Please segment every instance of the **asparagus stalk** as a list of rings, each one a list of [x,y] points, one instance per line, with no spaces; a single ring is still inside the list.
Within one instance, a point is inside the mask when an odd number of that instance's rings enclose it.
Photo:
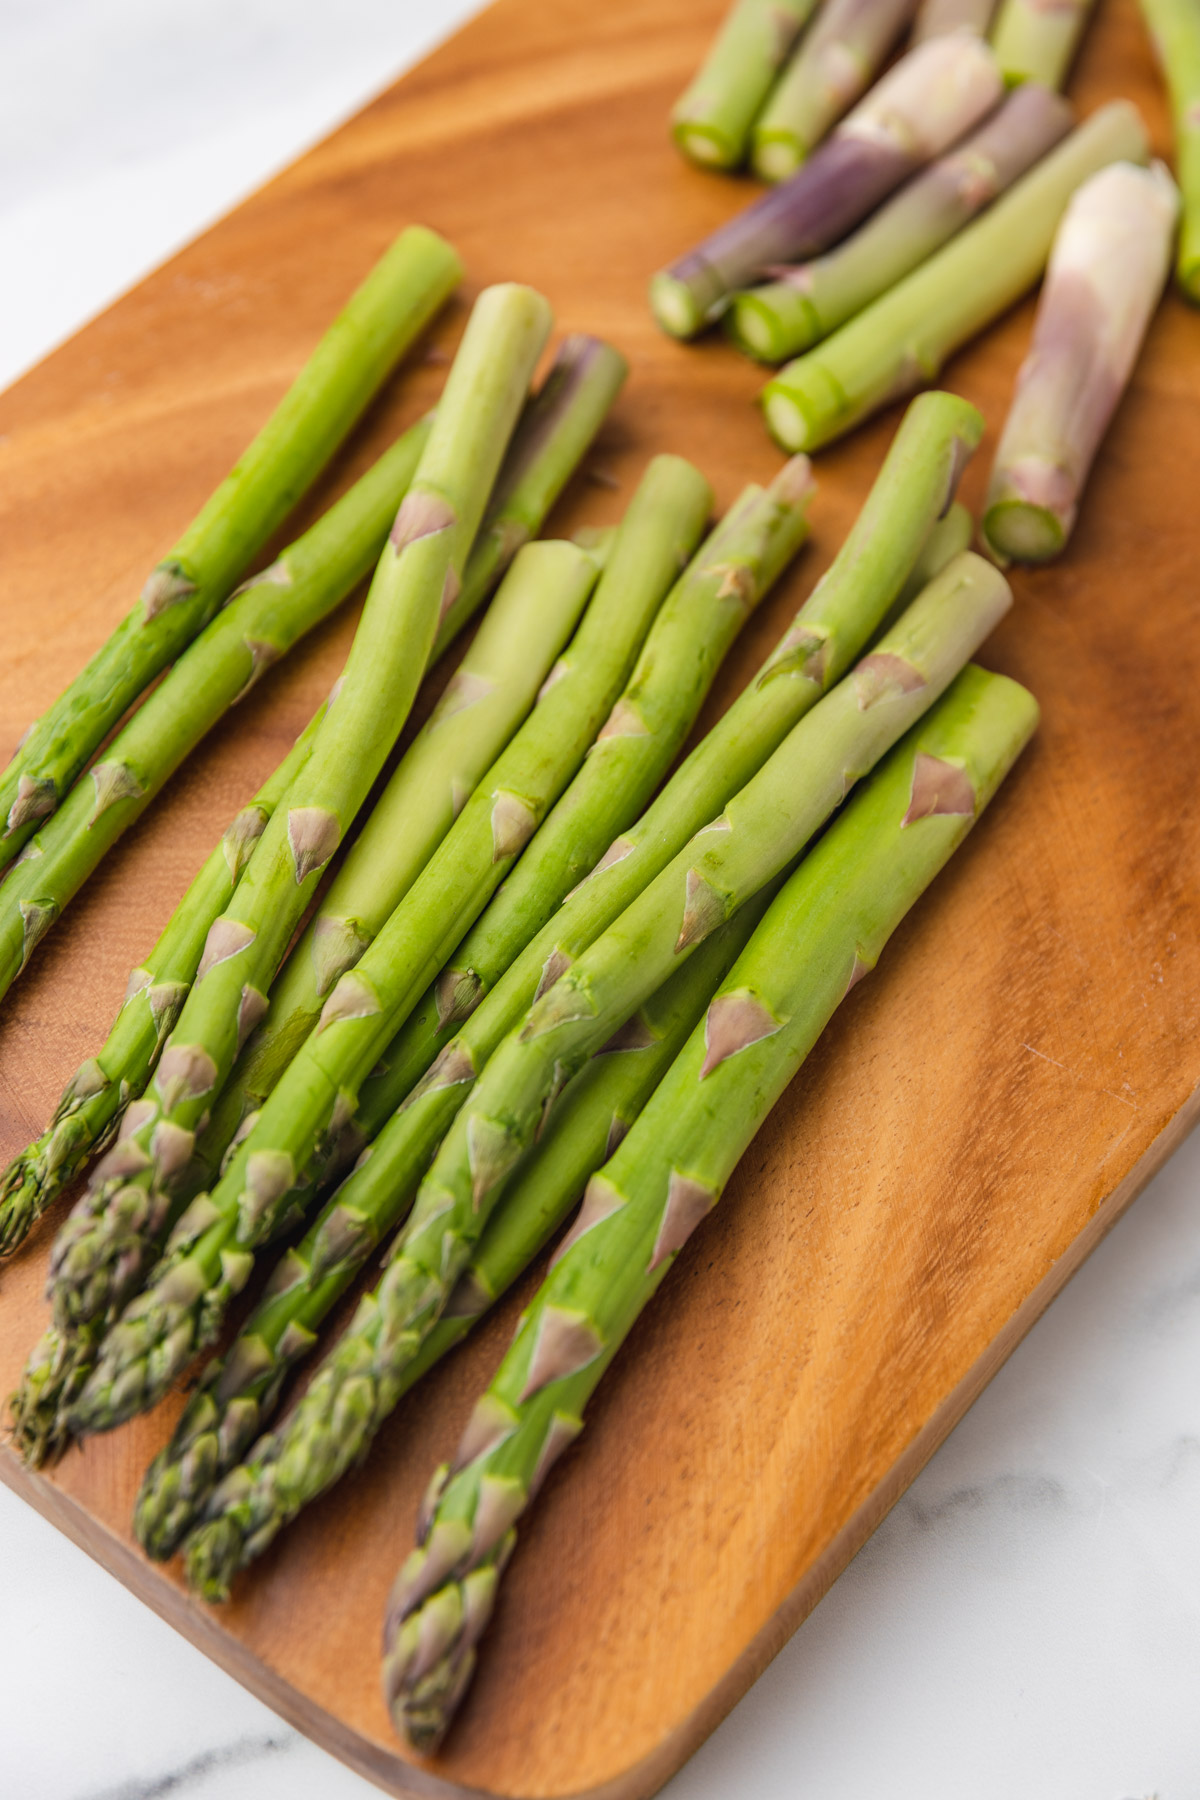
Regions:
[[[716,1203],[746,1148],[849,989],[874,966],[890,935],[964,838],[1033,731],[1038,711],[1030,695],[1005,677],[965,670],[939,707],[894,751],[784,888],[629,1134],[588,1187],[582,1209],[470,1421],[453,1460],[435,1472],[418,1524],[418,1546],[403,1565],[389,1601],[385,1626],[384,1695],[398,1732],[421,1752],[435,1748],[464,1695],[519,1521],[555,1461],[582,1428],[584,1408],[609,1364],[690,1235]]]
[[[953,495],[963,466],[979,442],[983,419],[966,402],[947,394],[928,394],[911,405],[870,494],[841,551],[757,675],[631,829],[619,822],[603,856],[595,860],[606,836],[596,833],[577,873],[585,877],[522,950],[523,931],[509,935],[506,889],[453,958],[456,970],[427,994],[362,1087],[360,1108],[352,1124],[358,1144],[370,1140],[402,1103],[411,1152],[407,1177],[415,1187],[479,1070],[543,988],[591,944],[677,853],[764,764],[808,710],[839,680],[887,615],[916,592],[969,542],[972,527],[964,509],[952,506],[942,526],[934,523]]]
[[[361,1302],[352,1325],[317,1372],[307,1398],[279,1431],[253,1443],[276,1406],[285,1378],[315,1341],[317,1328],[366,1256],[386,1233],[387,1191],[393,1179],[387,1131],[343,1187],[338,1198],[344,1214],[360,1220],[356,1243],[327,1255],[313,1230],[279,1273],[281,1292],[265,1297],[224,1358],[211,1363],[168,1444],[147,1471],[135,1511],[135,1533],[151,1557],[169,1557],[209,1507],[214,1524],[196,1561],[206,1599],[224,1599],[234,1572],[262,1550],[290,1519],[362,1454],[381,1417],[378,1393],[371,1408],[357,1410],[354,1437],[306,1433],[304,1418],[329,1419],[318,1395],[343,1391],[349,1361],[369,1370],[386,1303],[386,1280]],[[401,1379],[404,1391],[455,1345],[541,1251],[581,1194],[588,1178],[629,1128],[745,943],[765,907],[756,899],[710,940],[642,1009],[624,1040],[582,1070],[547,1123],[547,1130],[509,1178],[513,1205],[494,1216],[456,1292],[458,1299]],[[253,1451],[217,1497],[212,1489],[254,1443]],[[324,1457],[319,1466],[307,1452],[310,1443]]]
[[[886,403],[935,377],[949,356],[1022,296],[1041,275],[1059,222],[1072,194],[1088,177],[1114,161],[1146,162],[1149,147],[1141,117],[1131,103],[1119,100],[1099,109],[980,217],[922,265],[813,350],[785,366],[762,390],[766,423],[773,437],[788,450],[810,450],[835,438]]]
[[[769,490],[748,488],[700,550],[659,611],[630,680],[602,732],[579,773],[504,886],[436,983],[415,1037],[422,1046],[452,1024],[527,942],[562,897],[645,803],[677,750],[736,631],[805,535],[811,483],[807,466],[788,465]],[[463,1090],[451,1083],[391,1117],[362,1168],[328,1203],[296,1250],[287,1254],[277,1276],[284,1289],[245,1329],[255,1346],[222,1375],[220,1417],[212,1397],[199,1405],[205,1420],[205,1451],[194,1453],[191,1421],[183,1434],[191,1505],[199,1495],[201,1469],[211,1483],[229,1466],[263,1418],[262,1395],[279,1391],[262,1360],[265,1343],[273,1360],[292,1321],[311,1334],[382,1237],[403,1215]],[[171,1492],[178,1479],[168,1454],[160,1474]],[[384,1057],[394,1067],[412,1061],[413,1046]],[[253,1401],[253,1420],[244,1433],[227,1420],[230,1410],[249,1421]]]
[[[251,801],[238,813],[192,883],[144,964],[131,972],[126,995],[103,1048],[81,1065],[64,1089],[49,1128],[11,1163],[0,1182],[0,1257],[12,1253],[97,1148],[109,1137],[129,1100],[141,1093],[193,981],[209,926],[228,901],[241,872],[269,817],[306,761],[324,711],[323,705],[287,756]]]
[[[1041,562],[1060,554],[1070,536],[1091,464],[1129,377],[1168,275],[1179,195],[1163,164],[1144,169],[1118,162],[1093,175],[1073,196],[1056,236],[1036,316],[1031,352],[1023,365],[993,465],[983,523],[983,537],[996,559]]]
[[[178,656],[215,613],[253,557],[315,479],[394,366],[452,292],[462,274],[458,256],[442,238],[420,226],[404,231],[374,268],[333,323],[267,423],[167,557],[151,572],[137,604],[60,698],[33,724],[0,780],[0,816],[6,823],[0,842],[0,867],[11,860],[36,826],[54,810],[89,757],[157,673]]]
[[[548,682],[538,706],[468,801],[451,832],[356,967],[341,977],[326,1002],[318,1026],[273,1092],[212,1195],[199,1195],[179,1221],[159,1269],[108,1335],[101,1360],[70,1416],[73,1432],[107,1429],[156,1401],[197,1347],[211,1340],[230,1298],[244,1285],[253,1263],[253,1251],[291,1217],[294,1191],[320,1138],[352,1104],[358,1084],[454,945],[477,916],[576,769],[621,687],[664,591],[696,540],[712,499],[708,485],[690,463],[662,456],[651,464],[617,536],[596,597],[567,653],[559,679]],[[563,559],[576,558],[581,580],[589,562],[585,552],[562,544]]]
[[[672,137],[683,154],[702,166],[734,168],[744,160],[750,128],[814,8],[815,0],[735,0],[697,75],[676,104],[671,115]]]
[[[812,346],[892,287],[942,245],[1067,134],[1073,117],[1061,98],[1031,82],[1016,90],[976,133],[916,177],[844,242],[815,261],[778,270],[773,282],[735,295],[725,316],[725,328],[739,348],[762,361],[777,363]]]
[[[938,696],[1010,601],[1006,584],[990,566],[967,554],[940,576],[848,680],[797,726],[783,746],[713,824],[697,837],[532,1008],[523,1026],[499,1047],[454,1120],[397,1243],[389,1269],[386,1325],[381,1330],[381,1394],[386,1405],[389,1380],[401,1373],[442,1313],[517,1160],[529,1148],[554,1097],[700,943],[787,866],[853,783]],[[114,1359],[105,1374],[110,1385],[123,1379]]]
[[[241,1045],[265,1011],[267,991],[321,874],[368,793],[406,716],[434,642],[439,618],[461,589],[461,569],[551,321],[547,303],[530,289],[505,285],[486,290],[476,302],[424,451],[375,573],[334,706],[326,713],[306,767],[267,825],[227,908],[210,929],[196,979],[159,1063],[135,1128],[109,1156],[57,1239],[50,1264],[56,1320],[63,1328],[100,1315],[119,1302],[148,1266],[162,1240],[171,1212],[170,1193],[185,1173],[200,1121],[218,1095]]]
[[[1142,13],[1167,81],[1174,123],[1177,177],[1182,192],[1183,219],[1176,275],[1184,295],[1195,304],[1200,304],[1200,9],[1193,0],[1141,0]]]
[[[1032,79],[1053,90],[1062,87],[1096,0],[1002,0],[990,36],[999,65],[1009,86]]]
[[[651,278],[650,305],[661,328],[679,338],[691,337],[720,315],[732,295],[780,264],[816,256],[842,237],[916,169],[936,156],[994,107],[1003,87],[992,54],[979,39],[955,37],[933,40],[910,53],[883,78],[798,174],[741,212],[694,249]]]
[[[268,1014],[243,1051],[198,1143],[198,1163],[211,1177],[244,1117],[259,1107],[318,1016],[333,979],[354,961],[401,899],[450,825],[469,792],[515,730],[576,620],[559,616],[579,590],[548,588],[549,566],[534,559],[524,580],[492,610],[445,699],[391,781],[271,994]],[[462,594],[453,611],[486,592],[538,529],[589,446],[625,377],[627,365],[618,352],[600,340],[576,334],[565,340],[542,387],[521,417],[465,573]]]
[[[914,44],[956,31],[968,31],[978,36],[986,36],[994,12],[995,0],[922,0],[914,22],[912,36]]]
[[[793,175],[878,74],[891,47],[913,15],[915,0],[828,0],[754,122],[752,160],[755,173],[776,183]]]

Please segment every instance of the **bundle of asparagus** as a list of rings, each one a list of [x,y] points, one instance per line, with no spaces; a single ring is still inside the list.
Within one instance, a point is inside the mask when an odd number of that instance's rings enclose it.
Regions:
[[[703,166],[733,168],[743,162],[751,126],[812,12],[816,0],[735,0],[697,75],[671,111],[673,139],[684,154]]]
[[[748,354],[766,362],[779,362],[812,346],[885,292],[930,255],[1061,140],[1071,126],[1071,112],[1064,100],[1031,82],[1022,86],[970,137],[915,178],[853,234],[816,261],[777,270],[773,282],[734,295],[724,320],[729,336]]]
[[[1141,0],[1142,12],[1167,80],[1174,122],[1177,176],[1182,194],[1183,218],[1176,273],[1183,293],[1194,303],[1200,304],[1200,9],[1193,0]]]
[[[452,1462],[436,1470],[422,1507],[416,1548],[399,1571],[385,1622],[384,1693],[398,1731],[419,1752],[435,1748],[465,1693],[520,1519],[558,1458],[580,1432],[585,1404],[690,1235],[715,1205],[746,1147],[849,989],[874,966],[889,936],[968,832],[1034,730],[1038,710],[1026,691],[1007,679],[969,667],[933,712],[894,750],[779,894],[630,1132],[588,1187],[583,1206],[488,1390],[478,1402]]]
[[[1055,90],[1063,85],[1096,0],[1029,0],[1001,0],[990,36],[1000,68],[1010,86],[1029,79]]]
[[[300,765],[289,758],[235,825],[237,853],[228,833],[178,909],[146,965],[130,975],[130,994],[102,1051],[85,1063],[68,1085],[48,1130],[14,1161],[0,1182],[0,1256],[11,1251],[117,1125],[128,1099],[139,1097],[195,975],[207,930],[225,906],[266,819]],[[441,653],[487,597],[522,543],[535,535],[598,428],[625,374],[624,359],[597,339],[576,336],[565,340],[546,379],[521,416],[465,570],[461,592],[440,625],[430,661]],[[273,564],[272,591],[284,590],[293,614],[304,615],[307,590],[334,592],[345,578],[355,582],[377,559],[429,431],[429,420],[410,431],[319,524]],[[438,756],[417,753],[376,811],[394,826],[396,807],[426,783],[424,831],[410,816],[404,834],[379,834],[414,874],[452,821],[453,783],[466,779],[458,748],[433,727],[447,766],[439,771]],[[137,716],[140,742],[170,749],[180,738],[171,685],[176,684],[185,714],[193,703],[186,677],[199,661],[197,644]],[[504,701],[481,691],[493,659],[509,656],[502,622],[488,627],[453,684],[459,700],[471,693],[493,713]],[[200,640],[205,644],[220,630],[235,671],[250,654],[237,630],[226,631],[236,600]],[[518,628],[521,661],[511,672],[519,692],[527,655],[536,664],[537,634],[527,647]],[[260,1035],[276,1020],[292,1020],[295,1009],[274,1003]],[[293,956],[284,979],[305,989]],[[170,985],[170,1006],[156,989]],[[206,1131],[200,1149],[216,1140]],[[366,860],[357,845],[351,858]]]
[[[1035,284],[1045,264],[1059,222],[1073,193],[1087,178],[1114,161],[1147,162],[1149,141],[1136,107],[1119,100],[1098,110],[983,214],[923,264],[813,350],[782,368],[762,391],[767,427],[786,450],[810,450],[840,435],[882,405],[936,375],[948,357]]]
[[[1078,189],[1064,215],[1053,246],[1039,304],[1030,354],[1022,367],[992,469],[983,524],[984,540],[998,559],[1040,562],[1059,554],[1069,539],[1091,463],[1126,384],[1167,278],[1180,196],[1162,164],[1145,169],[1118,161],[1093,176]]]
[[[791,177],[879,72],[890,49],[912,17],[916,0],[826,0],[815,22],[775,86],[754,123],[752,161],[755,172],[773,183]]]
[[[582,768],[430,995],[382,1058],[387,1070],[352,1126],[356,1142],[384,1131],[356,1172],[327,1205],[270,1283],[271,1297],[248,1321],[224,1364],[212,1368],[146,1483],[139,1509],[139,1533],[154,1555],[168,1554],[212,1483],[242,1453],[274,1404],[286,1369],[305,1346],[298,1330],[311,1334],[378,1242],[400,1219],[464,1089],[461,1082],[431,1082],[415,1104],[402,1105],[459,1017],[519,952],[553,908],[643,804],[678,748],[736,631],[804,537],[811,482],[804,464],[787,467],[769,490],[748,488],[695,557],[660,609],[631,677]]]
[[[455,251],[433,232],[415,226],[402,233],[365,280],[320,343],[266,425],[169,554],[149,576],[138,603],[61,697],[30,727],[0,780],[1,866],[12,860],[38,823],[52,813],[94,750],[157,674],[183,650],[214,614],[258,551],[318,475],[388,374],[452,292],[463,272]]]
[[[675,337],[692,337],[722,312],[732,294],[781,264],[817,255],[839,239],[920,166],[933,159],[993,108],[1003,88],[992,54],[980,40],[964,35],[931,40],[902,59],[872,90],[800,172],[742,212],[650,281],[650,304],[660,326]]]

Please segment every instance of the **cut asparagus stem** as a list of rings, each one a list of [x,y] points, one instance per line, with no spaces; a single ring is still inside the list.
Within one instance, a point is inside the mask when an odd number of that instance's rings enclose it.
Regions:
[[[913,42],[918,43],[956,31],[968,31],[978,36],[986,35],[994,12],[995,0],[921,0],[913,27]]]
[[[752,161],[756,174],[777,182],[793,175],[878,74],[891,47],[913,15],[916,0],[827,0],[754,123]]]
[[[808,716],[716,822],[694,840],[546,994],[498,1049],[456,1118],[422,1187],[389,1267],[387,1340],[382,1359],[392,1375],[401,1373],[441,1315],[515,1164],[532,1143],[554,1097],[698,945],[789,864],[857,778],[929,707],[1011,601],[1007,585],[993,568],[968,553],[949,565],[849,679]],[[109,1392],[129,1380],[129,1362],[107,1356],[79,1404],[82,1411],[102,1378]]]
[[[254,1446],[252,1453],[210,1508],[218,1528],[206,1535],[205,1598],[225,1598],[232,1575],[249,1560],[247,1541],[258,1555],[285,1524],[364,1452],[383,1415],[380,1393],[356,1413],[355,1433],[330,1438],[330,1398],[339,1419],[349,1360],[366,1351],[363,1374],[376,1365],[375,1343],[386,1333],[386,1280],[359,1304],[353,1324],[317,1371],[307,1399],[277,1432],[254,1444],[295,1364],[315,1342],[319,1324],[388,1228],[389,1151],[386,1132],[338,1195],[343,1217],[357,1220],[356,1238],[336,1248],[312,1229],[279,1274],[293,1284],[260,1304],[225,1358],[212,1362],[167,1447],[148,1469],[135,1512],[135,1534],[152,1557],[169,1557],[203,1514],[216,1483]],[[642,1008],[626,1041],[582,1070],[549,1120],[546,1132],[509,1178],[513,1204],[494,1217],[458,1289],[462,1310],[453,1307],[402,1377],[403,1392],[455,1345],[538,1254],[578,1199],[589,1177],[623,1136],[684,1041],[766,908],[755,899]]]
[[[1142,12],[1167,81],[1174,122],[1177,179],[1182,193],[1183,219],[1176,273],[1182,290],[1189,300],[1200,306],[1200,9],[1193,0],[1141,0]]]
[[[991,39],[1000,68],[1009,86],[1032,79],[1053,90],[1062,87],[1096,0],[1002,0],[991,31]]]
[[[73,1431],[107,1429],[158,1399],[194,1350],[211,1340],[229,1300],[249,1277],[254,1249],[292,1217],[295,1189],[323,1133],[337,1127],[363,1076],[504,876],[548,809],[574,774],[626,677],[664,592],[696,541],[712,500],[707,482],[683,459],[662,456],[652,462],[621,527],[592,606],[534,712],[472,795],[445,841],[363,957],[333,988],[315,1031],[284,1074],[212,1195],[202,1195],[187,1209],[148,1288],[132,1302],[106,1339],[103,1356],[71,1416]],[[562,544],[562,552],[590,569],[586,552]]]
[[[628,685],[579,773],[478,925],[467,937],[414,1019],[417,1043],[428,1050],[418,1074],[431,1062],[437,1042],[534,934],[558,901],[593,865],[614,835],[636,816],[674,756],[734,635],[804,537],[811,482],[807,465],[788,465],[769,490],[748,488],[698,553],[654,621]],[[292,1313],[310,1333],[375,1246],[404,1213],[464,1089],[435,1085],[423,1104],[406,1107],[385,1127],[364,1167],[328,1203],[278,1277],[287,1286],[261,1330],[253,1319],[246,1330],[257,1339],[267,1334],[273,1355]],[[189,1486],[198,1486],[200,1465],[214,1481],[250,1437],[222,1426],[223,1466],[209,1453],[189,1459]],[[223,1378],[223,1397],[236,1406],[244,1397],[235,1373]],[[255,1429],[261,1413],[259,1394],[271,1388],[254,1372]],[[414,1046],[384,1059],[411,1063]]]
[[[265,1011],[267,990],[324,868],[363,803],[408,712],[434,642],[440,615],[461,588],[461,570],[551,321],[548,304],[529,288],[502,286],[485,290],[476,302],[416,473],[374,575],[338,693],[321,726],[306,766],[268,823],[227,908],[211,928],[195,981],[130,1133],[97,1170],[92,1187],[63,1227],[51,1255],[51,1276],[56,1320],[62,1328],[99,1316],[121,1300],[148,1267],[169,1224],[172,1189],[184,1176],[200,1120],[216,1099],[241,1044]]]
[[[665,270],[652,277],[650,305],[661,328],[678,337],[689,338],[720,315],[734,292],[746,287],[778,265],[814,257],[842,237],[917,168],[940,153],[994,107],[1003,87],[991,51],[981,41],[966,36],[934,40],[910,53],[886,75],[796,176],[762,197]]]
[[[983,524],[983,538],[997,559],[1042,562],[1060,553],[1070,536],[1091,464],[1129,377],[1168,276],[1179,195],[1161,163],[1147,170],[1119,162],[1094,175],[1078,189],[1065,212],[1054,243],[1038,307],[1030,353],[1022,367],[992,469]]]
[[[1044,267],[1057,226],[1073,193],[1088,177],[1114,161],[1146,162],[1149,147],[1141,117],[1130,102],[1118,101],[1099,109],[980,217],[910,275],[813,350],[785,366],[762,390],[766,422],[773,437],[788,450],[810,450],[840,435],[886,403],[936,376],[949,356],[1015,302],[1036,282]]]
[[[845,241],[815,261],[781,270],[773,282],[735,295],[725,316],[725,329],[742,350],[763,361],[777,363],[812,346],[887,291],[950,238],[1066,135],[1072,124],[1071,110],[1060,97],[1032,83],[1022,86],[972,136],[919,175]]]
[[[249,563],[318,475],[388,374],[453,291],[463,271],[455,251],[433,232],[415,226],[403,232],[378,263],[331,326],[269,420],[175,546],[150,575],[136,605],[61,697],[34,723],[0,780],[1,866],[12,859],[39,822],[54,810],[89,757],[157,673],[178,657],[223,602]]]
[[[420,1513],[417,1544],[392,1589],[385,1626],[384,1695],[398,1733],[422,1753],[436,1747],[469,1685],[479,1641],[493,1610],[498,1579],[515,1545],[515,1528],[554,1462],[580,1431],[586,1402],[691,1233],[717,1202],[737,1163],[850,987],[874,966],[892,932],[960,843],[1034,730],[1038,710],[1029,694],[1008,679],[968,668],[933,714],[898,747],[786,885],[627,1137],[588,1188],[581,1211],[470,1422],[453,1460],[436,1471]]]
[[[357,586],[376,562],[397,508],[409,487],[431,429],[429,419],[411,428],[349,492],[267,569],[244,586],[183,655],[162,682],[32,840],[0,889],[0,995],[21,972],[33,951],[118,838],[145,811],[173,773],[234,702]]]
[[[308,757],[324,710],[323,705],[288,755],[252,800],[239,812],[185,894],[144,965],[132,970],[125,998],[102,1050],[82,1064],[65,1088],[48,1129],[11,1163],[0,1182],[0,1257],[12,1253],[88,1159],[112,1133],[129,1099],[141,1094],[193,980],[209,927],[229,900],[240,873],[269,817]]]
[[[702,166],[734,168],[744,160],[750,128],[814,8],[815,0],[735,0],[697,75],[672,111],[672,138],[685,155]]]
[[[407,1176],[415,1187],[474,1079],[503,1037],[519,1022],[539,991],[590,945],[676,854],[761,767],[803,716],[843,674],[906,591],[923,565],[930,580],[970,539],[960,541],[962,509],[952,507],[945,530],[934,524],[956,489],[962,468],[979,442],[983,421],[975,410],[955,396],[929,393],[911,405],[876,482],[844,546],[758,674],[631,829],[619,824],[606,852],[518,956],[523,934],[508,935],[506,895],[500,897],[453,960],[472,977],[453,981],[456,1005],[447,1015],[437,988],[427,995],[362,1087],[356,1141],[368,1141],[412,1094],[404,1116],[412,1157]],[[603,838],[597,833],[587,850],[593,862]],[[454,1021],[468,1004],[474,1007],[460,1027]]]

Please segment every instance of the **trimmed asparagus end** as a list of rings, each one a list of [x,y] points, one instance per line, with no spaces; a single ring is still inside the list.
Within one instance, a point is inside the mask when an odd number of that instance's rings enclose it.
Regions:
[[[790,452],[811,452],[836,435],[845,427],[847,406],[845,397],[829,372],[819,365],[798,362],[787,366],[776,380],[766,384],[762,398],[765,421],[770,434],[781,447]]]
[[[817,342],[822,334],[816,311],[804,293],[789,281],[781,280],[757,289],[744,290],[734,296],[724,320],[726,332],[738,348],[758,361],[775,365]]]
[[[708,168],[734,168],[740,159],[740,146],[734,143],[716,127],[693,120],[676,122],[672,130],[674,142],[684,156],[696,164]]]
[[[1040,563],[1059,555],[1066,542],[1067,532],[1062,522],[1050,508],[1018,500],[1005,500],[987,509],[981,529],[988,549],[1001,562]]]
[[[796,173],[805,160],[805,152],[798,139],[789,135],[763,135],[755,143],[752,159],[752,166],[755,173],[763,179],[772,183],[779,183]]]
[[[702,330],[708,321],[687,284],[668,272],[660,271],[651,280],[649,294],[651,308],[656,321],[665,332],[679,339],[686,339],[694,336]]]

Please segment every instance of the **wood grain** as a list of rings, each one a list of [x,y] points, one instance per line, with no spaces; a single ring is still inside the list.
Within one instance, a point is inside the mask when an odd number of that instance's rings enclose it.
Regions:
[[[300,1727],[394,1793],[631,1799],[654,1791],[717,1722],[822,1593],[1041,1310],[1194,1120],[1200,1101],[1200,842],[1195,765],[1200,639],[1195,627],[1196,468],[1200,467],[1200,320],[1172,298],[1163,310],[1090,487],[1076,541],[1059,566],[1017,578],[1018,604],[984,659],[1030,684],[1044,705],[1043,733],[980,829],[835,1021],[601,1389],[585,1432],[525,1529],[471,1701],[443,1756],[418,1768],[402,1760],[377,1692],[383,1600],[432,1465],[448,1452],[514,1324],[518,1295],[390,1421],[366,1470],[300,1521],[221,1612],[198,1607],[132,1547],[127,1520],[142,1469],[173,1423],[179,1400],[34,1479],[3,1452],[0,1473],[151,1604]],[[655,333],[643,304],[646,275],[728,214],[738,190],[682,165],[667,145],[663,117],[711,32],[721,0],[502,0],[456,39],[52,356],[0,401],[4,654],[0,664],[0,752],[76,671],[285,385],[335,306],[402,222],[422,218],[459,245],[474,286],[512,276],[545,289],[562,326],[608,334],[631,356],[634,374],[592,462],[620,482],[618,494],[579,480],[559,508],[561,527],[614,518],[650,452],[673,449],[701,461],[722,500],[778,466],[752,405],[759,376],[719,343],[684,350]],[[287,659],[179,775],[58,927],[0,1016],[0,1151],[6,1158],[45,1122],[63,1080],[102,1037],[127,978],[225,821],[276,761],[336,673],[353,625],[347,614]],[[820,457],[815,547],[732,655],[709,712],[727,704],[835,549],[895,428],[895,413]],[[1106,0],[1073,84],[1084,109],[1121,92],[1138,99],[1163,144],[1163,106],[1131,0]],[[44,1317],[45,1226],[0,1277],[0,1388],[9,1388]],[[984,407],[994,440],[1032,320],[1026,305],[951,366],[948,382]],[[434,397],[442,370],[419,360],[396,380],[312,504],[320,505]],[[991,443],[968,475],[966,497],[979,501]],[[435,334],[451,345],[462,307]]]

